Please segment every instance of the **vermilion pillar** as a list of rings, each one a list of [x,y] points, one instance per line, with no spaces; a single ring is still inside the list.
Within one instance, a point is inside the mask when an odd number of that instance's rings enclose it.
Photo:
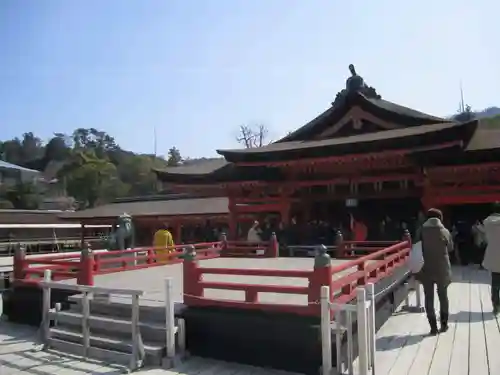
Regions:
[[[228,239],[232,240],[236,240],[237,234],[237,218],[236,205],[234,199],[235,198],[229,197],[228,202],[229,200],[228,207],[229,214],[228,231],[229,231],[228,235]]]
[[[181,232],[182,227],[180,222],[178,221],[177,220],[174,224],[174,241],[177,245],[178,242],[180,244],[182,241],[182,230]]]
[[[281,205],[280,212],[281,219],[282,223],[286,225],[289,224],[290,220],[290,213],[291,205],[290,200],[286,198],[282,198],[280,204]]]

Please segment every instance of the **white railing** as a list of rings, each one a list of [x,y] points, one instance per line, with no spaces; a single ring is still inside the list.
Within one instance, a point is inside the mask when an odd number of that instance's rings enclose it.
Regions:
[[[408,281],[410,282],[405,283],[406,293],[405,304],[404,309],[409,312],[423,312],[424,310],[422,303],[422,291],[421,284],[413,277]],[[416,305],[411,307],[409,300],[409,292],[413,290],[415,292],[416,300]]]
[[[40,336],[44,349],[50,348],[51,334],[50,327],[51,321],[57,322],[60,305],[56,304],[55,308],[51,310],[51,288],[80,292],[82,296],[81,328],[82,342],[82,357],[88,357],[90,347],[90,298],[103,297],[114,295],[130,296],[132,298],[131,327],[132,351],[128,368],[132,371],[142,367],[145,356],[145,352],[141,334],[139,314],[140,308],[139,299],[143,294],[143,290],[117,289],[80,285],[63,284],[51,281],[51,270],[44,270],[44,281],[39,284],[42,288],[43,294],[42,321],[40,329]],[[178,340],[177,346],[182,355],[185,351],[185,327],[184,320],[179,318],[176,327],[173,294],[173,281],[170,277],[165,282],[165,320],[166,336],[165,340],[166,350],[166,357],[164,363],[165,367],[172,367],[177,359],[176,352],[176,335]]]
[[[321,330],[322,352],[322,375],[345,374],[354,375],[354,359],[353,319],[356,318],[357,326],[358,359],[357,372],[360,375],[376,374],[375,368],[376,342],[375,307],[375,299],[394,287],[397,281],[375,294],[373,283],[368,284],[364,287],[356,288],[356,301],[352,304],[339,304],[331,301],[330,287],[322,285],[321,292]],[[410,307],[409,298],[405,298],[405,309],[418,312],[422,311],[421,302],[421,288],[419,282],[413,281],[416,294],[417,307]],[[336,357],[335,372],[333,372],[332,355],[332,324],[334,325]],[[344,334],[346,335],[347,346],[345,361],[342,354]],[[408,283],[405,283],[405,293],[408,293]],[[334,319],[332,322],[332,309],[334,313]]]
[[[321,332],[322,342],[322,375],[332,375],[333,366],[332,361],[332,344],[331,340],[332,328],[332,310],[335,310],[335,328],[336,364],[335,368],[337,374],[344,374],[346,369],[349,375],[354,375],[354,343],[352,329],[354,316],[357,322],[358,363],[359,375],[368,375],[370,368],[375,375],[375,363],[374,359],[375,349],[375,318],[374,285],[369,283],[365,288],[357,288],[357,296],[355,304],[339,304],[330,302],[331,296],[329,287],[324,285],[321,289]],[[346,361],[342,361],[342,345],[344,332],[347,334],[347,356]],[[345,327],[341,326],[342,322],[345,322]],[[345,319],[342,319],[342,315],[345,315]]]

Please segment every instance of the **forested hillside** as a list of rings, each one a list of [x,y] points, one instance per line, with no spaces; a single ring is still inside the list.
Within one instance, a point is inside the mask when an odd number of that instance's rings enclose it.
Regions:
[[[120,197],[156,194],[156,178],[150,169],[177,165],[183,161],[179,151],[173,146],[165,158],[144,154],[138,154],[122,149],[111,135],[93,128],[88,129],[78,128],[71,134],[57,134],[46,143],[31,132],[23,134],[20,138],[0,141],[0,159],[7,162],[43,172],[44,180],[56,184],[68,195],[76,199],[78,208],[91,207]],[[0,191],[0,199],[11,202],[15,208],[34,208],[38,204],[31,199],[36,195],[37,186],[22,186],[11,187]],[[30,196],[29,202],[23,197]]]

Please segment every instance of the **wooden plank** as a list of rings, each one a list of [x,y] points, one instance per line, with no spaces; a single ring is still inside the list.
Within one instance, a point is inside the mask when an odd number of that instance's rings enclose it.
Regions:
[[[396,310],[392,317],[381,327],[377,333],[375,361],[377,374],[385,375],[389,373],[398,360],[399,356],[401,352],[401,348],[412,343],[412,334],[415,330],[415,328],[420,329],[412,321],[414,317],[414,313],[409,313],[403,310],[404,301]],[[412,305],[416,304],[416,297],[415,293],[411,293],[409,297]],[[358,361],[356,360],[354,364],[354,373],[356,374],[358,370]]]
[[[448,290],[448,294],[450,305],[449,330],[447,333],[440,334],[438,338],[436,348],[432,357],[432,362],[431,362],[428,375],[439,375],[448,374],[453,348],[453,344],[457,327],[459,323],[458,318],[459,316],[455,313],[459,310],[459,305],[457,297],[461,294],[463,280],[461,267],[458,269],[454,270],[453,281]]]
[[[460,293],[457,295],[452,295],[452,298],[457,301],[456,310],[454,313],[456,316],[456,326],[450,363],[449,374],[458,375],[469,375],[469,332],[470,310],[470,291],[471,287],[470,280],[470,273],[464,268],[463,273],[463,277],[461,281],[459,281],[460,287],[456,290]]]
[[[500,325],[498,319],[492,312],[490,278],[490,274],[485,271],[479,285],[480,299],[482,307],[484,327],[486,347],[486,351],[488,360],[489,375],[500,374],[500,357],[498,350],[500,347]]]
[[[81,357],[53,351],[43,351],[35,350],[36,329],[1,321],[0,340],[0,375],[27,374],[31,373],[41,375],[69,375],[98,374],[116,374],[123,373],[123,368],[107,364],[101,361],[91,360],[86,360]],[[182,363],[174,369],[150,368],[134,372],[138,375],[272,375],[299,375],[291,372],[265,369],[252,366],[194,357]]]
[[[413,329],[401,349],[394,364],[391,368],[388,374],[392,375],[407,374],[410,370],[412,366],[419,349],[419,343],[428,331],[428,325],[425,316],[422,314],[415,314],[412,319],[407,321],[406,324],[412,324]]]
[[[482,278],[484,272],[477,269],[469,269],[471,282],[470,309],[470,317],[469,330],[470,334],[469,339],[469,372],[472,374],[489,374],[488,361],[485,338],[485,329],[484,324],[480,290],[481,286],[479,282]]]
[[[403,373],[410,375],[416,375],[427,374],[431,364],[438,340],[439,336],[429,336],[430,327],[427,318],[426,313],[419,314],[419,319],[425,322],[423,324],[424,328],[419,333],[419,334],[412,337],[415,343],[414,348],[409,348],[411,349],[408,353],[408,363],[412,359],[410,367],[407,372]],[[435,303],[434,308],[438,311],[439,304],[436,292],[434,290]],[[391,373],[395,375],[402,373],[397,371]],[[404,368],[406,369],[407,364],[404,364]],[[413,358],[409,357],[413,353]]]

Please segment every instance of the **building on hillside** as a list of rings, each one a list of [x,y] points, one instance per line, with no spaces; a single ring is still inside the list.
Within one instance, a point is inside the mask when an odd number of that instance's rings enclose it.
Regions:
[[[40,171],[35,170],[26,168],[13,164],[0,160],[0,185],[6,187],[11,187],[17,184],[22,183],[38,183],[38,182],[42,176]]]
[[[238,217],[243,214],[276,213],[285,225],[293,217],[308,221],[311,217],[322,218],[332,213],[352,222],[353,216],[377,216],[377,220],[387,215],[414,216],[419,210],[433,206],[445,208],[467,204],[479,204],[500,200],[500,126],[493,126],[489,118],[461,123],[420,112],[385,100],[357,74],[351,65],[351,76],[347,79],[345,89],[339,92],[329,108],[311,121],[280,140],[265,147],[216,151],[225,159],[184,167],[178,167],[154,171],[165,187],[178,191],[222,197],[227,197],[230,234],[236,236]]]
[[[62,167],[64,163],[60,162],[50,162],[43,172],[23,167],[10,163],[4,161],[0,161],[0,187],[4,189],[11,189],[20,184],[33,184],[36,188],[36,192],[40,198],[40,204],[37,208],[41,210],[65,210],[74,209],[75,205],[75,201],[72,197],[68,197],[63,183],[57,179],[57,173]]]

